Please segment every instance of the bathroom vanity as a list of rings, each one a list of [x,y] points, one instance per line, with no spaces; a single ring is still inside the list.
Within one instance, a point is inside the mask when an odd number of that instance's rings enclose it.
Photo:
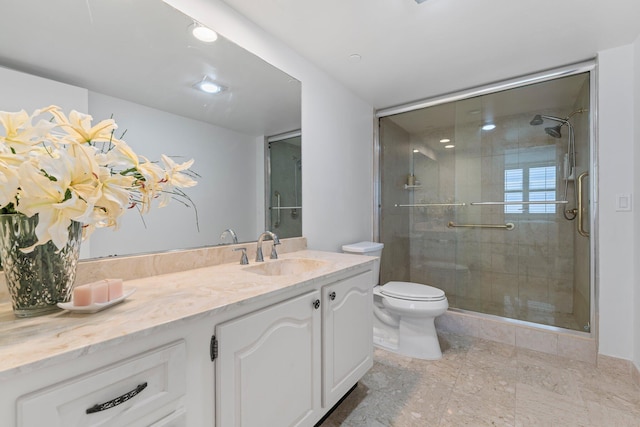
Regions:
[[[83,314],[66,311],[30,319],[14,319],[9,303],[0,304],[0,413],[6,426],[85,426],[98,425],[121,426],[311,426],[318,422],[357,382],[372,365],[372,316],[373,258],[351,255],[304,250],[281,255],[280,259],[243,266],[236,262],[125,281],[125,291],[136,289],[123,303],[93,314]]]

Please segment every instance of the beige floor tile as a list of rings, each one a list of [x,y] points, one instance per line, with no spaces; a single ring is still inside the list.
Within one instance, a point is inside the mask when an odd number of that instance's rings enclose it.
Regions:
[[[516,347],[492,341],[480,340],[476,340],[471,346],[467,353],[467,363],[470,364],[484,366],[493,366],[501,368],[511,368],[515,369],[517,366],[517,357]]]
[[[588,417],[586,407],[569,396],[562,395],[525,384],[518,383],[516,387],[516,398],[515,425],[519,427],[541,426],[558,427],[591,427]]]
[[[325,427],[371,427],[510,426],[535,427],[539,426],[562,427],[582,426],[591,427],[640,427],[640,389],[626,370],[613,363],[605,364],[598,369],[589,363],[476,338],[446,333],[439,333],[444,358],[438,361],[425,361],[401,356],[379,349],[374,352],[374,366],[361,381],[359,385],[320,426]]]
[[[587,409],[589,422],[594,426],[605,426],[628,427],[640,427],[640,417],[632,411],[614,409],[596,402],[587,402]]]
[[[448,403],[441,420],[439,426],[455,427],[462,426],[515,426],[515,397],[510,405],[506,405],[477,396],[460,393],[455,391]]]

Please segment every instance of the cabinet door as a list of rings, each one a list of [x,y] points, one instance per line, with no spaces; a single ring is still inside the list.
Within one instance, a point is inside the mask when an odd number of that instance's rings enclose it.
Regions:
[[[216,362],[216,390],[218,426],[234,426],[253,427],[276,426],[280,427],[313,425],[320,407],[320,362],[318,356],[320,352],[320,291],[314,291],[219,325],[216,329],[219,350]]]
[[[373,277],[371,270],[343,280],[326,286],[322,288],[323,304],[323,407],[328,408],[334,405],[373,365],[373,305],[372,289]]]

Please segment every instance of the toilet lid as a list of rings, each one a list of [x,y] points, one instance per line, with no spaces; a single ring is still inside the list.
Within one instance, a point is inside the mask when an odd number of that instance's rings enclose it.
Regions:
[[[395,298],[419,301],[437,301],[444,300],[446,297],[444,291],[431,286],[408,282],[404,282],[392,281],[382,286],[380,291],[383,295]]]

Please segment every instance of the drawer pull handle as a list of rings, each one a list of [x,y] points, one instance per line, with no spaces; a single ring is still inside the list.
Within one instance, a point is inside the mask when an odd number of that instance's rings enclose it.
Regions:
[[[333,300],[331,301],[335,300],[336,297],[336,293],[335,292],[331,292],[329,295],[330,300]]]
[[[86,414],[90,414],[106,410],[119,405],[129,400],[134,397],[142,391],[147,387],[147,382],[144,382],[136,387],[135,389],[128,392],[110,401],[99,404],[97,404],[86,410]]]

